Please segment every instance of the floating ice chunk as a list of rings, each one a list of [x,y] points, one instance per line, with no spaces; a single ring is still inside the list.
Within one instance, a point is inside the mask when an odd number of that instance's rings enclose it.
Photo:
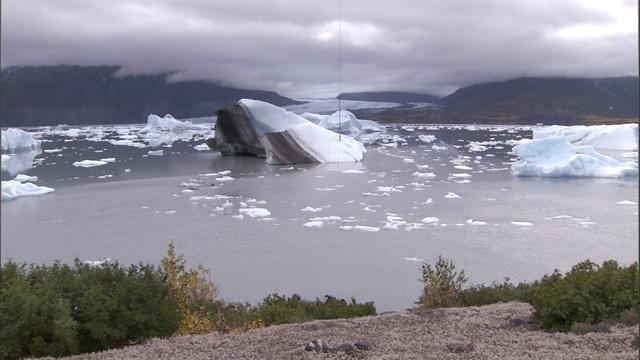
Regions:
[[[366,173],[366,171],[362,170],[346,170],[342,171],[342,173],[355,174],[359,174]]]
[[[468,178],[473,176],[467,173],[452,173],[451,176],[455,178]]]
[[[628,151],[638,151],[638,123],[631,123],[629,124],[610,125],[578,126],[560,126],[556,125],[545,127],[537,128],[533,130],[533,139],[539,139],[558,136],[563,137],[570,143],[574,145],[588,145],[600,149],[608,149]]]
[[[430,143],[436,140],[436,137],[433,135],[419,135],[418,138],[421,141],[426,143]]]
[[[472,219],[468,219],[467,221],[466,219],[466,224],[476,226],[482,226],[487,225],[487,223],[482,221],[475,221]]]
[[[317,217],[309,219],[312,221],[341,221],[342,219],[341,217],[337,216],[327,216],[325,217]]]
[[[439,221],[440,220],[436,217],[426,217],[421,220],[424,223],[438,223]]]
[[[449,148],[446,146],[442,146],[432,145],[432,150],[439,151],[445,150]]]
[[[381,229],[379,227],[365,226],[361,225],[357,225],[355,226],[341,226],[340,228],[344,230],[354,230],[368,232],[377,232]]]
[[[222,181],[222,182],[234,180],[234,178],[229,176],[224,176],[220,177],[214,179],[217,181]]]
[[[241,214],[245,214],[251,217],[263,217],[271,215],[271,214],[267,209],[261,208],[244,208],[238,210]]]
[[[533,224],[534,223],[528,222],[522,222],[512,221],[511,224],[518,226],[532,226]]]
[[[100,161],[103,161],[108,163],[112,163],[116,161],[116,159],[114,158],[102,158],[104,159],[100,159]]]
[[[405,158],[404,157],[403,162],[408,164],[415,163],[415,160],[411,158]]]
[[[106,258],[102,260],[97,260],[93,261],[89,260],[85,261],[84,264],[96,267],[109,262],[111,260],[108,258]]]
[[[435,174],[431,172],[427,173],[419,172],[415,172],[411,175],[415,177],[428,179],[435,178],[436,176]]]
[[[454,199],[461,198],[460,196],[455,193],[451,192],[448,192],[448,194],[444,196],[445,198]]]
[[[616,205],[621,206],[637,206],[638,204],[637,202],[625,200],[617,203]]]
[[[238,215],[232,215],[232,218],[239,219],[244,219],[244,215],[240,214],[236,214]]]
[[[195,150],[202,151],[206,151],[211,150],[207,144],[205,143],[201,143],[203,144],[195,145],[194,148]]]
[[[34,182],[38,180],[38,177],[36,176],[30,176],[22,174],[19,174],[15,176],[14,180],[21,182],[29,181]]]
[[[514,175],[521,176],[564,177],[613,177],[638,176],[638,164],[633,162],[622,163],[614,159],[596,152],[592,146],[575,146],[569,143],[565,137],[559,136],[550,136],[520,144],[513,147],[513,151],[521,158],[511,166],[511,170]]]
[[[309,207],[308,205],[308,207],[301,209],[301,211],[312,212],[318,212],[322,210],[322,208],[317,208]]]
[[[150,155],[157,156],[161,156],[163,155],[163,151],[162,149],[160,150],[156,150],[148,151],[147,154]]]
[[[73,166],[80,167],[93,167],[98,166],[105,165],[109,162],[98,160],[84,160],[80,161],[73,162]]]
[[[414,257],[405,257],[404,260],[410,261],[421,262],[425,262],[423,261],[425,260]]]
[[[21,149],[31,149],[40,148],[41,144],[41,140],[37,140],[33,138],[32,134],[20,129],[14,128],[9,128],[9,129],[1,131],[1,139],[0,143],[2,151],[14,150]]]
[[[324,223],[321,221],[310,221],[303,224],[303,225],[307,227],[323,227]]]
[[[48,149],[42,150],[46,153],[54,153],[61,152],[64,150],[59,148],[55,148],[53,149]]]
[[[459,170],[472,170],[472,168],[468,166],[462,165],[457,165],[453,167]]]
[[[54,191],[54,189],[49,187],[39,186],[28,182],[24,183],[14,180],[7,181],[2,181],[2,191],[1,200],[3,201],[17,199],[15,198],[26,196],[36,196],[43,195],[50,192]]]

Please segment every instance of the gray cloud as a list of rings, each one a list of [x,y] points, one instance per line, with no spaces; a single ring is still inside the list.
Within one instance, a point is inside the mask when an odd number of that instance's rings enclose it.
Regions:
[[[378,1],[356,0],[302,1],[244,1],[240,2],[196,0],[113,0],[109,2],[76,0],[22,0],[2,2],[1,66],[70,64],[89,65],[123,65],[122,75],[174,71],[172,81],[206,79],[233,86],[276,91],[290,97],[316,97],[335,96],[339,92],[396,90],[445,95],[460,87],[480,82],[499,81],[519,76],[554,76],[595,77],[638,75],[638,3],[632,0],[603,1],[565,0],[525,0],[449,1],[427,0]]]

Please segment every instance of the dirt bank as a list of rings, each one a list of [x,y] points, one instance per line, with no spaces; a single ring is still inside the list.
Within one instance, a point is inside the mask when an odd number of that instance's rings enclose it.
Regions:
[[[355,359],[580,359],[638,359],[638,326],[617,325],[611,328],[611,333],[590,333],[583,335],[543,332],[528,322],[533,311],[529,304],[513,302],[480,307],[444,309],[425,312],[402,312],[349,320],[316,321],[308,323],[277,326],[252,331],[237,335],[222,335],[216,334],[176,337],[165,339],[152,339],[142,344],[121,349],[72,357],[69,359]],[[362,347],[373,346],[368,350],[356,350],[351,355],[343,351],[332,351],[325,353],[304,350],[307,344],[318,339],[333,348],[345,343],[352,345],[358,342]],[[457,353],[452,350],[465,351]]]

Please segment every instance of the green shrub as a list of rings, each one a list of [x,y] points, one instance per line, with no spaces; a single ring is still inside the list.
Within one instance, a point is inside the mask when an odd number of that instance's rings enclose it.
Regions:
[[[515,285],[511,283],[509,278],[505,278],[504,282],[500,283],[492,283],[489,287],[483,284],[479,285],[473,285],[460,291],[458,294],[459,300],[462,306],[482,306],[502,302],[516,301],[529,302],[533,293],[535,285],[526,282]]]
[[[164,273],[150,265],[133,265],[128,268],[120,267],[117,262],[95,266],[86,265],[76,259],[73,266],[56,263],[50,266],[42,265],[19,265],[11,261],[4,263],[0,271],[0,358],[14,358],[24,356],[57,356],[101,350],[124,345],[145,338],[170,335],[177,327],[177,319],[174,302],[169,298]]]
[[[535,309],[534,318],[543,328],[549,331],[569,331],[574,323],[580,322],[594,324],[607,320],[618,319],[624,311],[631,308],[638,312],[640,299],[639,288],[639,273],[638,262],[626,267],[620,267],[616,261],[605,261],[601,267],[587,260],[576,265],[563,277],[557,269],[552,275],[544,277],[532,296],[531,303]]]
[[[350,318],[375,315],[376,309],[372,302],[367,302],[363,304],[359,303],[352,297],[350,303],[343,300],[332,299],[328,301],[321,301],[319,298],[314,301],[309,301],[299,300],[295,298],[288,298],[275,293],[268,296],[258,305],[257,310],[259,316],[267,326],[280,324],[295,323],[300,323],[315,320],[322,320],[344,318]]]
[[[438,256],[434,269],[429,263],[424,262],[422,266],[422,272],[423,276],[420,280],[424,285],[424,290],[417,303],[422,307],[428,309],[447,307],[454,307],[462,305],[458,296],[467,280],[463,270],[458,274],[455,270],[455,266],[452,261],[448,261],[441,256]]]

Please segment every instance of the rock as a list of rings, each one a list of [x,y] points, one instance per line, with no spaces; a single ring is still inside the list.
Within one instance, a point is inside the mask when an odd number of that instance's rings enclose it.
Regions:
[[[300,295],[296,293],[294,293],[291,298],[294,300],[300,301],[301,299],[301,295]]]
[[[321,339],[317,339],[312,341],[305,346],[305,350],[308,351],[313,351],[323,353],[327,353],[332,348]]]
[[[591,327],[591,332],[600,333],[611,333],[611,330],[609,325],[603,322],[599,322],[601,323],[596,324]]]
[[[454,353],[467,353],[473,350],[474,346],[473,342],[465,344],[453,344],[447,345],[448,350]]]
[[[359,350],[368,351],[372,349],[374,345],[372,341],[368,340],[364,340],[357,342],[354,344],[355,348]]]

